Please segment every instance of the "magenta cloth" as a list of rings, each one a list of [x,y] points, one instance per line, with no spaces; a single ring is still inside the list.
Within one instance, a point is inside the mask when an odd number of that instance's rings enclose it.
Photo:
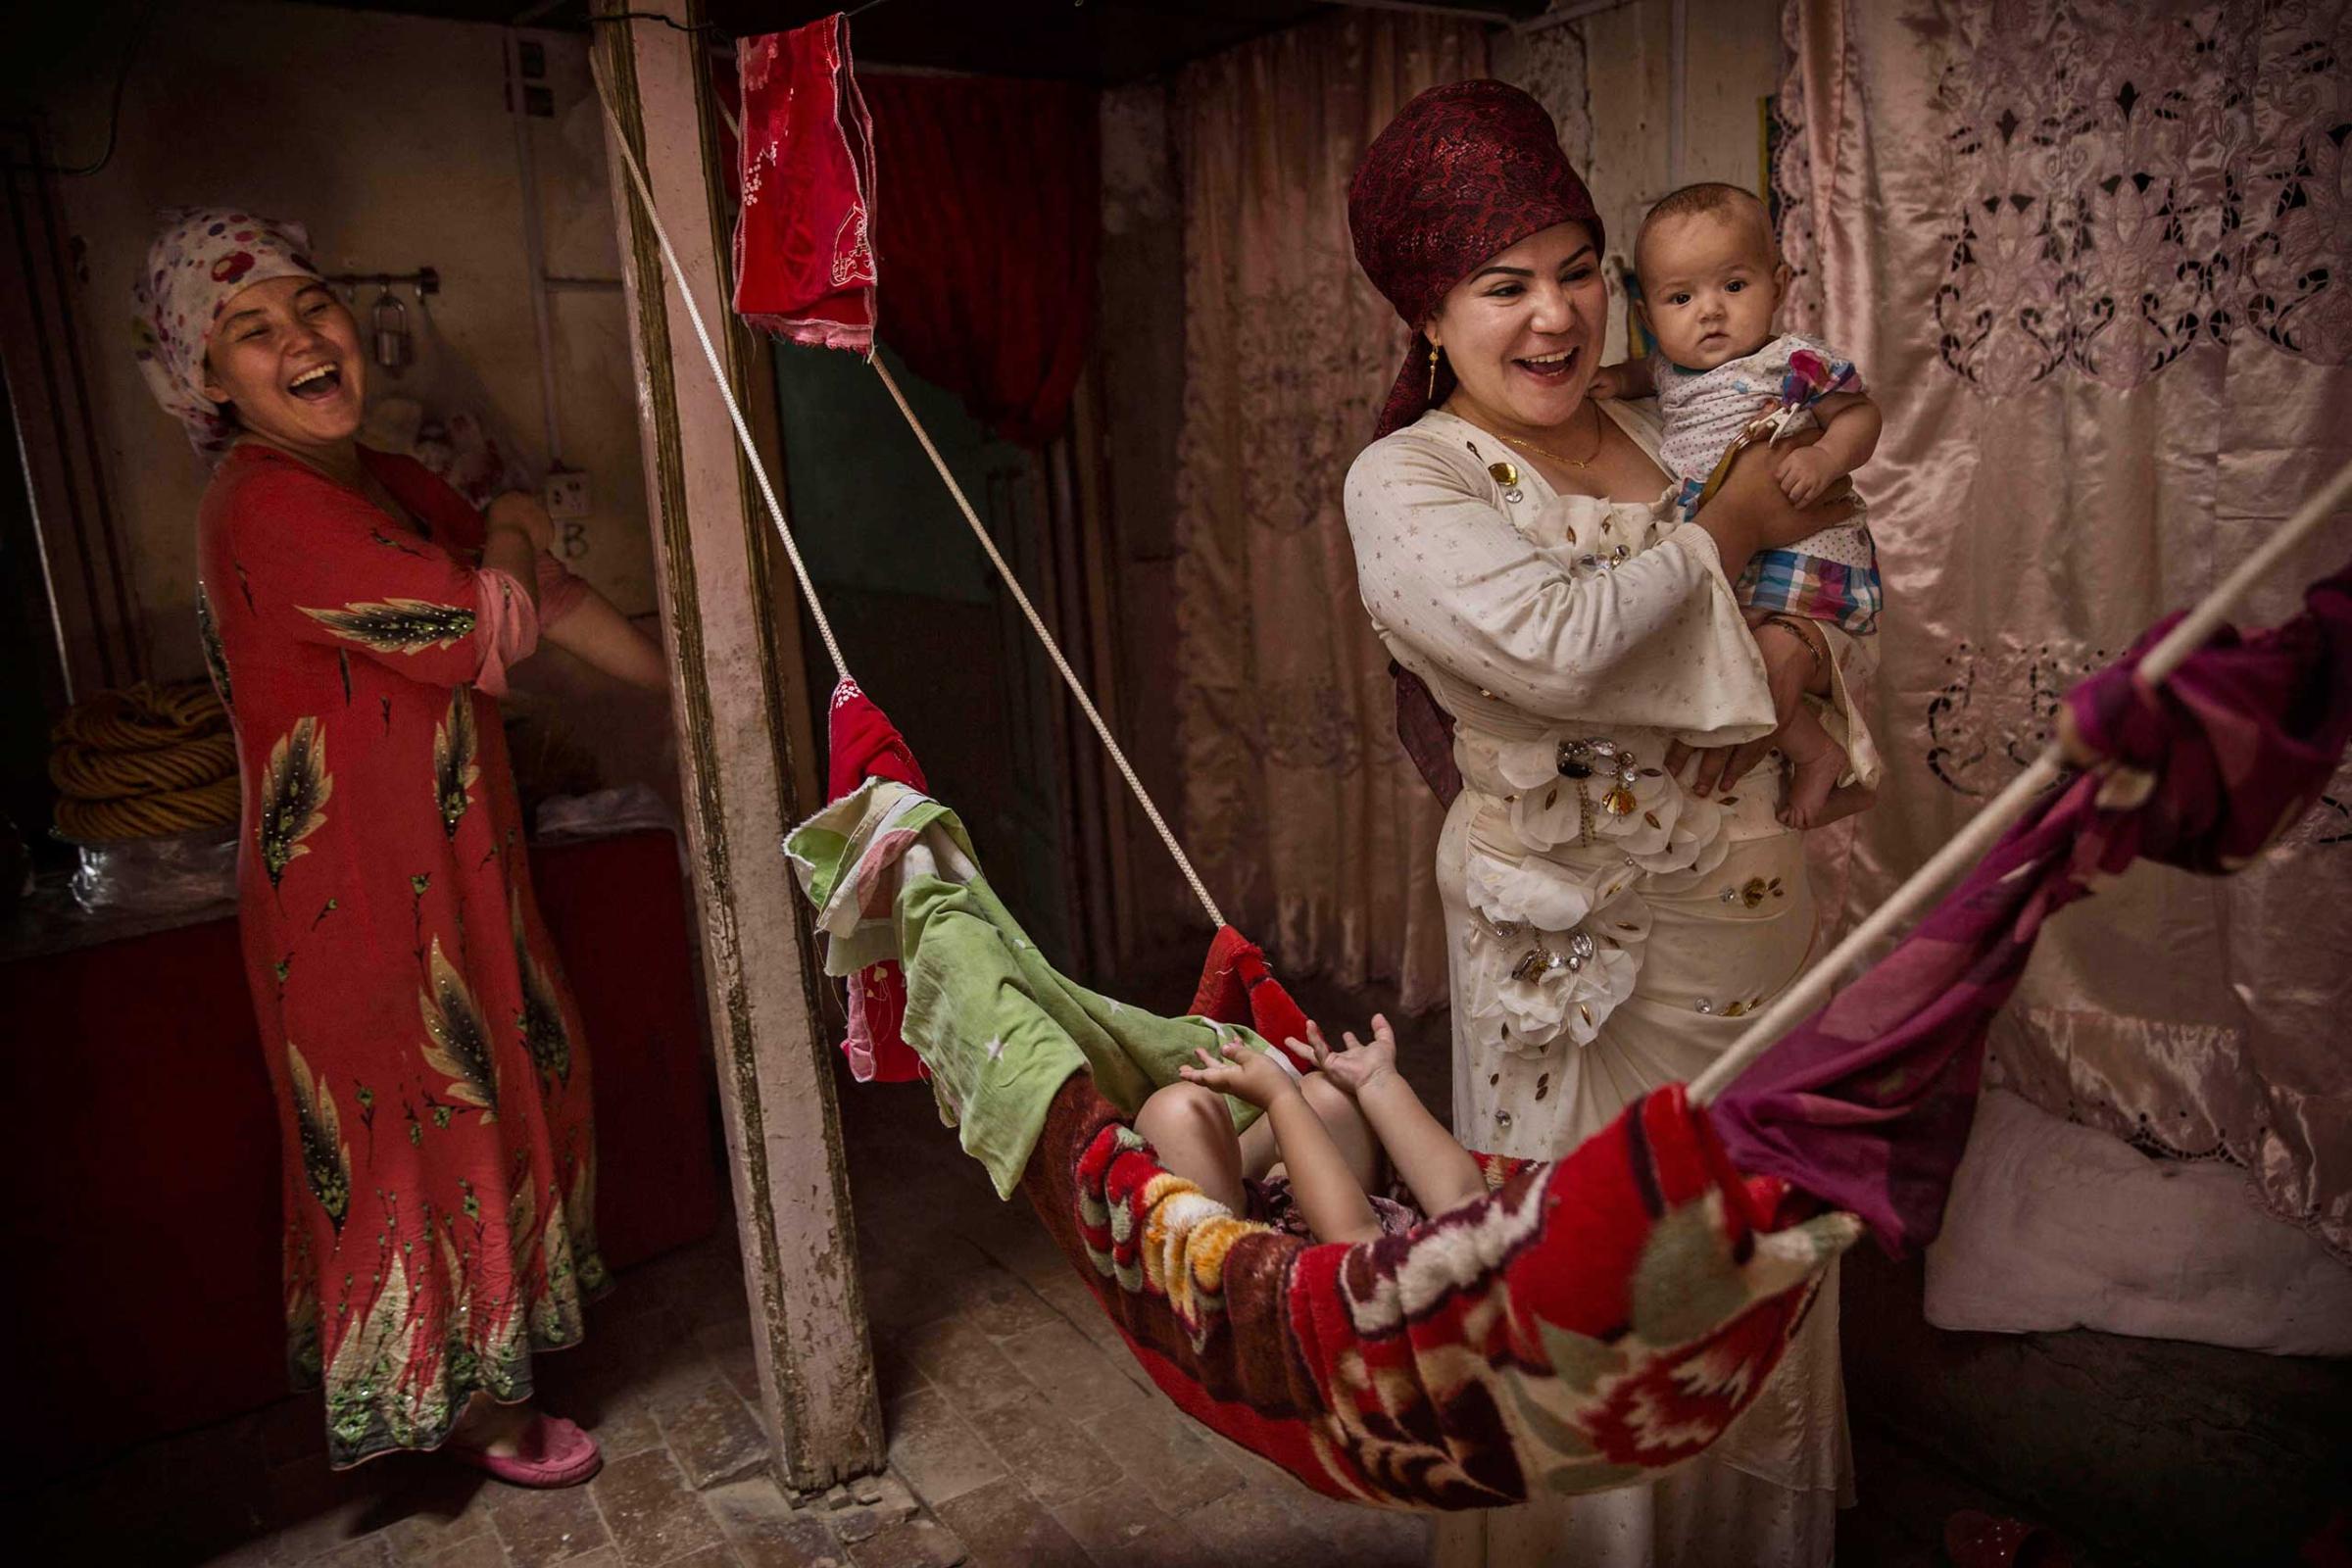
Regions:
[[[850,677],[841,678],[830,700],[828,729],[828,800],[840,800],[871,778],[888,779],[927,793],[928,785],[909,746],[883,712]],[[906,1082],[929,1077],[928,1070],[902,1034],[907,995],[901,963],[891,960],[870,965],[849,978],[846,990],[848,1028],[841,1047],[858,1082]]]
[[[2073,689],[2066,701],[2085,741],[2114,763],[2055,788],[1887,957],[1778,1043],[1710,1108],[1718,1133],[1742,1173],[1781,1177],[1825,1203],[1859,1214],[1896,1255],[1932,1242],[1972,1124],[1987,1025],[2015,988],[2044,919],[2140,858],[2211,874],[2239,868],[2315,806],[2352,737],[2352,564],[2307,590],[2305,612],[2279,628],[2243,637],[2226,629],[2180,666],[2158,692],[2138,681],[2135,666],[2178,615],[2149,630],[2123,660]]]

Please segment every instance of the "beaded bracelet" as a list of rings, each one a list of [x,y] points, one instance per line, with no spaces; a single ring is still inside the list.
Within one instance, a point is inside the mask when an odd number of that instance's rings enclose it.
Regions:
[[[1798,639],[1812,659],[1814,671],[1818,673],[1824,668],[1825,657],[1822,649],[1807,632],[1804,620],[1793,615],[1776,612],[1765,616],[1761,625],[1779,625],[1792,632]]]

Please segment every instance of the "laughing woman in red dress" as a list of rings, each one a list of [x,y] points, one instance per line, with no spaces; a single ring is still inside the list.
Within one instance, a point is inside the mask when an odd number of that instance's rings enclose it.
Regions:
[[[563,1486],[588,1479],[601,1457],[578,1426],[532,1410],[533,1355],[582,1339],[582,1304],[609,1285],[597,1247],[589,1059],[578,1017],[533,900],[498,705],[509,667],[545,638],[638,685],[662,684],[660,654],[623,617],[546,556],[551,524],[535,499],[509,494],[480,514],[415,462],[358,447],[366,369],[353,318],[312,266],[301,228],[218,208],[169,214],[139,285],[140,360],[153,389],[218,466],[200,511],[198,611],[208,663],[235,723],[244,787],[239,890],[245,961],[281,1117],[285,1161],[285,1289],[290,1365],[299,1386],[323,1386],[330,1459],[343,1468],[399,1448],[439,1449],[520,1485]]]

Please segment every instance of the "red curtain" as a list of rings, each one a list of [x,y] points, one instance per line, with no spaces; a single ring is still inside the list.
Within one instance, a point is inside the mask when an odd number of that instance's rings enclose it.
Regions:
[[[877,74],[860,78],[873,125],[877,170],[875,237],[880,276],[879,336],[924,378],[958,395],[977,417],[1008,439],[1035,448],[1061,434],[1093,332],[1101,217],[1098,109],[1093,90],[1066,84],[1004,79]]]

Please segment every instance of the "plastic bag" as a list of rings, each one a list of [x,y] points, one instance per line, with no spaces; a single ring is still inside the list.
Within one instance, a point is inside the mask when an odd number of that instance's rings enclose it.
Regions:
[[[238,839],[233,825],[164,837],[77,845],[79,863],[69,884],[75,903],[89,914],[179,914],[234,902]]]

